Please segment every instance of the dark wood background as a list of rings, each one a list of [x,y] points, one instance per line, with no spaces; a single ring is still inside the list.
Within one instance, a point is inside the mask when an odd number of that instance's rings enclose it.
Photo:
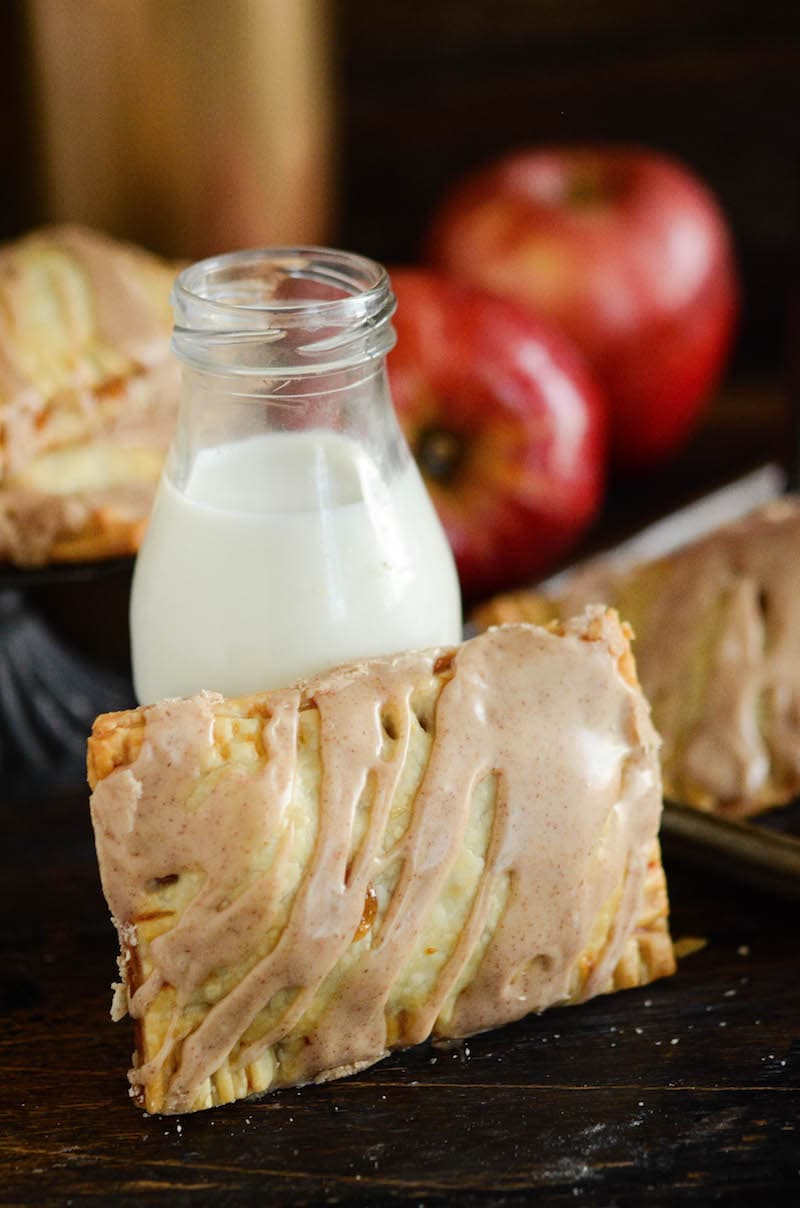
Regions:
[[[447,187],[465,171],[511,148],[543,142],[623,140],[653,145],[681,156],[715,188],[732,223],[744,275],[746,308],[733,371],[777,375],[785,358],[788,299],[798,278],[798,227],[800,208],[800,4],[792,0],[482,0],[331,0],[338,85],[339,199],[331,239],[393,263],[414,259],[431,209]],[[24,0],[0,2],[0,238],[14,236],[45,216],[36,189],[35,125],[28,90]]]

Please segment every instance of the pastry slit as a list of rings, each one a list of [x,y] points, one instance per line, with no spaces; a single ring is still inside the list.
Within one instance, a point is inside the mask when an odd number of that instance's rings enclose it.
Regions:
[[[93,818],[103,885],[124,945],[121,968],[136,1029],[135,1093],[151,1113],[196,1110],[282,1086],[327,1079],[367,1066],[399,1045],[469,1035],[560,1003],[640,984],[673,971],[666,891],[657,843],[661,799],[656,738],[635,675],[626,631],[612,612],[594,609],[549,631],[525,624],[494,630],[450,651],[410,652],[327,673],[297,687],[229,702],[211,693],[98,719],[89,750]]]

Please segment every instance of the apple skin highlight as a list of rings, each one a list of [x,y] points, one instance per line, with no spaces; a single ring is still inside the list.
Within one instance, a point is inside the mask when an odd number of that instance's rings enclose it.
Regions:
[[[739,311],[739,289],[731,238],[721,208],[704,184],[686,167],[666,156],[639,147],[551,147],[513,154],[481,170],[453,189],[435,216],[426,245],[431,262],[464,281],[515,299],[554,321],[582,350],[607,397],[612,423],[612,454],[619,465],[637,470],[664,461],[685,442],[711,398],[727,362]]]

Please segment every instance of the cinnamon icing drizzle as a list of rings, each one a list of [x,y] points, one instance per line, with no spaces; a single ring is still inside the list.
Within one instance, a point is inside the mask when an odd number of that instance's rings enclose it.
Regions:
[[[149,944],[150,975],[129,997],[129,1013],[140,1020],[167,986],[176,996],[168,1036],[148,1065],[131,1071],[133,1085],[142,1086],[176,1053],[164,1111],[209,1105],[202,1088],[227,1058],[238,1069],[270,1052],[275,1064],[271,1085],[301,1082],[372,1063],[395,1044],[416,1042],[431,1034],[462,1037],[571,998],[586,998],[605,989],[641,914],[647,859],[658,829],[661,801],[656,738],[642,694],[619,670],[627,646],[615,617],[597,609],[565,625],[563,637],[526,625],[491,630],[455,650],[405,654],[335,671],[263,698],[263,757],[257,763],[215,758],[214,719],[226,713],[221,698],[207,693],[146,708],[144,743],[133,762],[112,772],[94,788],[92,811],[103,889],[122,932],[147,910],[156,878],[194,877],[195,895],[168,930]],[[299,752],[313,737],[308,711],[318,713],[319,762],[302,762]],[[317,809],[309,840],[298,849],[299,813]],[[444,678],[432,717],[420,714],[420,701],[436,698],[436,678]],[[402,794],[412,794],[407,822],[396,833]],[[373,922],[360,926],[370,894],[378,901]],[[427,758],[416,771],[413,760],[425,738]],[[594,954],[581,977],[576,970],[586,952]]]
[[[144,275],[167,267],[144,252],[79,226],[57,226],[36,231],[25,239],[0,247],[0,292],[5,300],[0,316],[0,400],[5,404],[22,396],[42,397],[45,389],[39,379],[48,377],[48,358],[59,357],[65,345],[76,355],[89,338],[99,338],[107,348],[135,366],[151,367],[167,359],[170,325],[166,289],[161,312],[144,286]],[[29,348],[27,339],[46,318],[58,328],[54,347]],[[67,355],[64,364],[77,370],[75,385],[80,387],[80,366]],[[43,263],[34,259],[36,253],[51,257]]]
[[[105,446],[163,448],[170,442],[177,407],[180,369],[169,353],[168,266],[149,254],[76,225],[45,228],[0,249],[0,513],[0,556],[31,564],[43,561],[57,536],[82,530],[95,510],[120,504],[122,516],[146,517],[156,482],[126,483],[120,500],[119,486],[44,490],[26,479],[26,469],[41,453],[94,440]],[[163,277],[163,305],[159,307],[153,279]]]
[[[576,578],[558,604],[560,615],[569,615],[600,598],[616,606],[637,632],[635,648],[640,677],[665,744],[662,755],[667,792],[682,800],[737,816],[789,799],[800,790],[800,627],[798,609],[800,594],[800,500],[789,497],[774,502],[661,560],[614,574],[600,567]]]

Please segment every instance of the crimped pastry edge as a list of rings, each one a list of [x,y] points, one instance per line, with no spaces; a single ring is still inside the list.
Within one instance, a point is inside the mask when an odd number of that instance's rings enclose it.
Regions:
[[[591,995],[638,987],[674,972],[676,966],[668,924],[668,895],[658,840],[654,839],[649,852],[642,913],[607,983],[591,990]],[[98,717],[88,747],[88,775],[92,789],[116,769],[124,768],[134,761],[144,740],[147,706]],[[266,1094],[274,1087],[272,1054],[268,1051],[255,1061],[238,1068],[227,1058],[211,1077],[189,1109],[196,1110]],[[586,641],[604,641],[614,657],[624,680],[636,686],[635,664],[630,653],[628,627],[620,624],[613,609],[593,618],[580,637]],[[219,742],[218,730],[227,732],[249,722],[261,723],[268,707],[268,692],[231,700],[215,699],[215,741]],[[137,927],[127,922],[117,923],[121,947],[120,967],[128,1000],[143,982]],[[131,1092],[149,1113],[172,1114],[165,1097],[172,1068],[167,1064],[152,1083]],[[596,950],[587,950],[580,961],[579,975],[567,1003],[579,1002],[612,931],[613,907],[607,917],[602,941]],[[151,1059],[157,1046],[145,1039],[146,1020],[136,1020],[136,1067]],[[321,1082],[355,1070],[323,1070],[312,1081]],[[568,623],[552,622],[548,628],[560,635],[567,630]],[[357,1065],[361,1070],[381,1059],[385,1053]],[[305,707],[313,707],[313,697],[304,697]]]

